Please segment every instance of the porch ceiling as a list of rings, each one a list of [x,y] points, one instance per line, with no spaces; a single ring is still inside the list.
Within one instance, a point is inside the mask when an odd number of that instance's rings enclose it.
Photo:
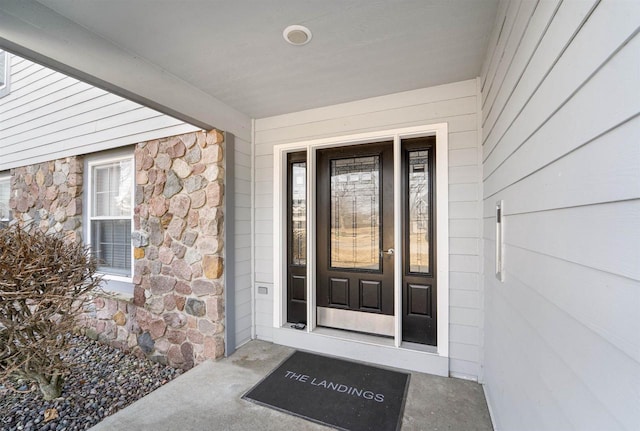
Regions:
[[[183,112],[183,102],[171,102],[189,95],[221,102],[245,117],[259,118],[467,79],[478,76],[496,14],[497,0],[406,0],[402,1],[344,0],[305,1],[297,0],[192,0],[187,2],[171,0],[37,0],[2,0],[0,12],[6,12],[13,25],[0,32],[0,45],[58,68],[65,63],[64,71],[105,86],[113,85],[112,91],[143,101],[174,115]],[[313,32],[313,39],[307,46],[299,47],[286,44],[282,36],[283,29],[290,24],[303,24]],[[119,76],[136,70],[148,76],[149,82],[165,83],[164,95],[155,97],[152,86]],[[79,47],[93,52],[86,60],[62,53],[65,46],[69,50]],[[183,118],[220,127],[207,118],[198,118],[197,113],[187,113]],[[124,67],[121,61],[107,61],[119,53],[134,68]],[[47,49],[47,37],[60,40],[55,49]],[[106,54],[99,68],[90,65],[102,53]],[[156,82],[151,74],[161,75]]]

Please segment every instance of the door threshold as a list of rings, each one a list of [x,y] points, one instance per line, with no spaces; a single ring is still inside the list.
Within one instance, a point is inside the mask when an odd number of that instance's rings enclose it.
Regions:
[[[307,351],[385,366],[398,368],[449,377],[449,357],[438,352],[431,346],[422,346],[418,348],[410,343],[404,343],[399,347],[395,347],[395,340],[390,338],[367,334],[349,332],[332,328],[318,327],[310,331],[293,329],[288,323],[278,328],[273,328],[273,337],[271,341],[277,344],[288,346],[295,349]]]
[[[370,344],[379,345],[390,347],[394,347],[394,339],[390,337],[351,331],[324,327],[316,327],[312,332],[312,333],[325,336]]]
[[[430,345],[410,342],[403,341],[400,346],[400,348],[411,350],[437,354],[437,346]]]
[[[395,347],[394,339],[391,337],[346,330],[326,327],[316,327],[309,333],[338,339],[388,347]],[[402,349],[415,351],[434,354],[438,354],[437,346],[427,345],[411,342],[403,341],[399,348]],[[295,324],[287,323],[282,329],[295,329],[301,332],[308,332],[294,327]]]

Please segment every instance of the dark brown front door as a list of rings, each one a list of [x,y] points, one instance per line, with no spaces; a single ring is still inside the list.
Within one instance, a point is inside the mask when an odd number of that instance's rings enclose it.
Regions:
[[[393,331],[394,296],[393,203],[393,142],[385,142],[318,151],[317,174],[317,275],[316,281],[318,325],[391,336]]]
[[[394,249],[394,167],[392,142],[377,143],[321,150],[317,152],[316,209],[316,234],[317,254],[315,275],[316,285],[317,325],[354,331],[390,336],[394,336],[394,262],[398,254]],[[402,266],[401,303],[402,341],[437,345],[437,285],[435,167],[435,136],[401,140],[401,220]],[[288,155],[287,219],[288,231],[287,318],[290,323],[307,322],[307,244],[306,221],[307,211],[306,152]]]

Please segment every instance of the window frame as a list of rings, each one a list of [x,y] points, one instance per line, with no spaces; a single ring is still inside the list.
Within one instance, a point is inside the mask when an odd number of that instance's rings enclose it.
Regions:
[[[9,185],[9,199],[7,202],[8,214],[8,218],[4,219],[0,217],[0,226],[2,226],[2,223],[6,223],[7,225],[11,222],[12,218],[12,214],[9,206],[9,202],[11,195],[11,178],[10,174],[0,174],[0,182],[2,182],[7,181]]]
[[[0,74],[4,74],[4,84],[0,85],[0,98],[7,96],[11,91],[11,60],[12,60],[11,56],[7,51],[0,49],[0,56],[4,56],[5,60],[3,70],[0,70]]]
[[[115,216],[93,216],[94,188],[94,184],[93,171],[95,167],[111,165],[115,163],[127,160],[131,162],[132,173],[130,186],[131,188],[131,212],[129,217],[131,229],[130,234],[134,229],[135,186],[135,159],[133,154],[126,155],[97,157],[87,161],[87,165],[86,210],[86,244],[90,250],[93,242],[92,233],[92,221],[97,220],[127,220],[127,217]],[[104,280],[128,283],[133,283],[134,258],[133,253],[133,247],[130,236],[130,272],[129,276],[106,272],[99,269],[97,272],[103,275]]]

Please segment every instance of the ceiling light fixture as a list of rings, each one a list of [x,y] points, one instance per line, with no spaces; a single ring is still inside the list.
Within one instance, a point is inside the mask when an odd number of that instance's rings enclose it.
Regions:
[[[290,25],[284,29],[283,34],[284,39],[289,43],[293,45],[300,46],[309,43],[312,38],[312,35],[309,29],[303,26],[299,25]]]

